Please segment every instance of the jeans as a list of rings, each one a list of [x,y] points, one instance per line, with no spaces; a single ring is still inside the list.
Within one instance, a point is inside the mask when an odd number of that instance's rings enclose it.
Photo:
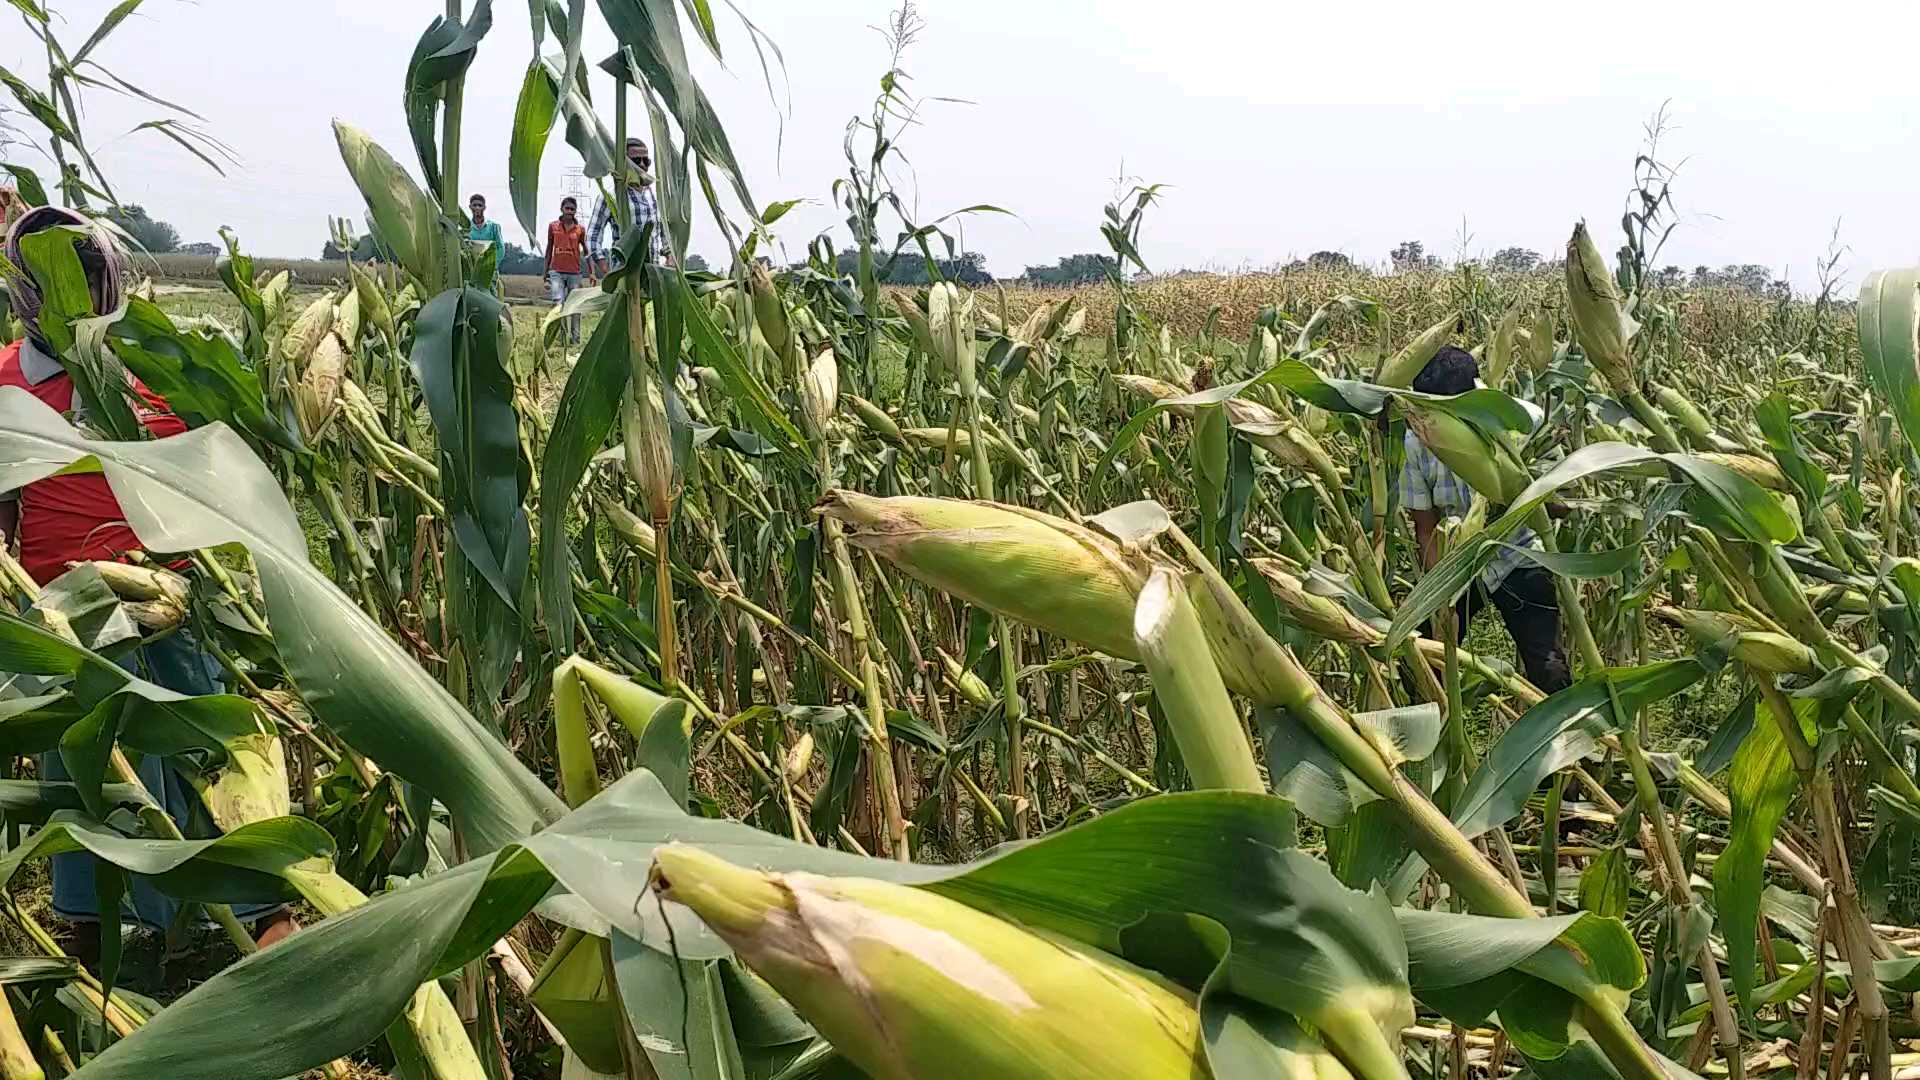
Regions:
[[[548,273],[549,296],[556,303],[563,303],[571,293],[580,287],[582,280],[582,274],[578,272],[571,273],[554,271]],[[576,344],[580,343],[582,315],[576,314],[566,318],[569,343]]]
[[[178,693],[197,695],[225,692],[222,669],[189,632],[181,630],[132,652],[120,662],[128,671]],[[136,769],[141,780],[187,837],[216,835],[201,809],[190,784],[160,756],[143,756]],[[52,907],[56,914],[72,922],[95,922],[99,919],[94,880],[94,856],[83,851],[51,856]],[[123,913],[151,930],[163,931],[175,920],[182,902],[159,891],[148,879],[132,874],[123,901]],[[39,755],[40,774],[46,780],[70,779],[57,749]],[[235,916],[248,924],[284,908],[279,904],[234,905]]]
[[[1540,566],[1522,566],[1511,571],[1489,598],[1485,585],[1477,581],[1456,603],[1457,624],[1462,638],[1473,616],[1490,602],[1500,613],[1521,660],[1529,681],[1549,695],[1571,685],[1570,665],[1560,639],[1560,616],[1557,594],[1551,573]]]

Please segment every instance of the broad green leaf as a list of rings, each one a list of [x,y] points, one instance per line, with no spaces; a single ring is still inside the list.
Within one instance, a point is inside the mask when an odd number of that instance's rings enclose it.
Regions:
[[[359,751],[438,796],[461,823],[474,852],[491,851],[558,818],[565,806],[500,740],[470,716],[366,615],[308,562],[307,541],[276,480],[233,432],[219,423],[156,442],[130,444],[90,440],[30,394],[15,388],[0,388],[0,488],[17,488],[66,468],[92,466],[103,471],[141,542],[152,550],[177,551],[239,543],[249,549],[258,569],[283,662],[315,714]]]
[[[98,333],[84,335],[85,323],[97,313],[76,246],[87,235],[76,227],[58,226],[18,238],[21,257],[41,291],[42,305],[36,322],[39,329],[74,382],[75,392],[92,426],[123,438],[138,438],[142,430],[129,401],[125,369],[113,355],[97,347]]]
[[[71,782],[17,780],[0,780],[0,812],[9,823],[44,824],[56,811],[82,812],[86,809],[77,787]],[[108,811],[123,807],[136,810],[149,804],[140,788],[132,784],[105,784],[102,794]]]
[[[1861,287],[1858,309],[1858,337],[1869,385],[1893,415],[1909,446],[1920,446],[1920,267],[1872,272]]]
[[[1756,688],[1747,692],[1717,728],[1706,746],[1694,760],[1694,767],[1703,775],[1712,777],[1730,765],[1739,749],[1744,743],[1756,720],[1756,706],[1759,694]]]
[[[715,326],[705,303],[691,294],[682,274],[664,275],[666,286],[677,293],[691,342],[693,362],[717,369],[733,403],[753,430],[804,466],[807,441],[774,400],[769,390]]]
[[[1731,831],[1726,848],[1713,868],[1714,893],[1719,924],[1726,945],[1728,964],[1738,1001],[1750,1015],[1753,1009],[1756,980],[1756,936],[1761,890],[1765,882],[1765,862],[1777,828],[1799,784],[1780,724],[1770,708],[1753,725],[1734,756],[1727,781],[1732,804]],[[1817,699],[1794,700],[1795,721],[1806,727],[1820,709]]]
[[[599,0],[600,11],[636,70],[630,71],[619,53],[601,66],[613,75],[656,92],[681,131],[685,133],[689,148],[701,159],[703,171],[709,163],[726,174],[742,206],[759,206],[746,187],[742,170],[716,112],[689,69],[674,0]]]
[[[478,957],[536,902],[552,881],[532,859],[502,853],[427,879],[301,931],[280,944],[247,957],[167,1007],[144,1026],[85,1065],[84,1080],[278,1080],[351,1053],[378,1038],[429,976],[444,971],[439,962],[449,953]]]
[[[621,934],[686,961],[719,959],[726,948],[682,907],[646,902],[653,849],[668,841],[690,842],[737,863],[777,870],[865,876],[934,888],[956,900],[1099,947],[1117,949],[1123,931],[1155,912],[1190,911],[1221,923],[1231,936],[1232,956],[1223,976],[1234,993],[1270,1008],[1292,1010],[1324,1032],[1346,1061],[1391,1044],[1411,1017],[1399,931],[1386,901],[1340,887],[1321,864],[1292,848],[1291,815],[1280,799],[1226,792],[1188,793],[1137,802],[1034,843],[955,868],[897,863],[806,846],[734,822],[686,816],[649,773],[637,770],[555,825],[493,855],[378,898],[342,918],[329,919],[209,980],[88,1067],[102,1077],[277,1078],[350,1051],[376,1037],[421,980],[456,969],[512,926],[557,880]],[[234,1015],[263,1015],[240,1003],[265,997],[300,1002],[272,1040],[233,1023]],[[359,990],[328,991],[334,978],[355,980]]]
[[[1390,652],[1467,587],[1505,541],[1561,488],[1583,479],[1619,469],[1654,463],[1664,465],[1675,479],[1692,483],[1701,497],[1694,499],[1695,512],[1740,539],[1762,544],[1785,543],[1799,536],[1798,523],[1765,489],[1728,468],[1690,454],[1663,454],[1626,443],[1593,443],[1573,453],[1522,491],[1502,516],[1452,550],[1420,579],[1396,614],[1385,645]]]
[[[566,517],[576,486],[613,428],[632,373],[631,347],[623,319],[605,318],[598,323],[570,373],[556,409],[540,468],[540,589],[542,616],[559,652],[569,652],[559,646],[573,639],[574,603],[569,544],[564,543]]]
[[[1791,409],[1782,395],[1776,391],[1755,408],[1755,417],[1777,464],[1794,485],[1805,506],[1817,512],[1826,494],[1827,478],[1825,471],[1809,460],[1793,424]]]
[[[622,1068],[618,1019],[608,977],[608,940],[571,929],[565,932],[541,969],[528,993],[528,999],[559,1031],[576,1057],[598,1072],[619,1073]],[[636,1028],[645,1037],[649,1032]]]
[[[1612,846],[1603,849],[1591,859],[1582,872],[1578,885],[1578,902],[1581,909],[1603,917],[1624,918],[1630,901],[1631,872],[1624,847]]]
[[[659,1080],[730,1080],[745,1077],[741,1048],[735,1038],[722,971],[724,960],[678,962],[670,955],[644,945],[616,932],[612,942],[613,963],[627,1015]]]
[[[1172,827],[1183,822],[1187,804],[1197,813],[1225,794],[1205,793],[1206,803],[1183,804],[1194,795],[1169,796],[1137,804],[989,860],[963,874],[928,886],[962,902],[1117,953],[1120,930],[1155,912],[1182,911],[1214,920],[1226,928],[1231,946],[1223,986],[1237,995],[1290,1013],[1312,1024],[1348,1065],[1371,1064],[1411,1015],[1405,993],[1405,962],[1385,897],[1346,889],[1323,864],[1295,849],[1266,846],[1282,842],[1278,800],[1246,795],[1248,812],[1269,804],[1275,835],[1265,841],[1230,832],[1205,840]],[[1191,857],[1243,868],[1237,875],[1205,874],[1196,864],[1180,868]],[[1149,834],[1141,827],[1146,820],[1165,816],[1169,827]],[[1137,872],[1117,877],[1110,872],[1117,858]]]
[[[329,859],[335,850],[327,832],[306,819],[286,817],[252,823],[210,840],[162,840],[130,838],[82,812],[61,810],[51,814],[47,824],[0,859],[0,885],[10,882],[24,863],[62,853],[84,851],[125,870],[150,878],[164,892],[182,898],[214,903],[253,903],[285,901],[296,896],[282,876],[285,869],[310,859]]]
[[[237,235],[224,225],[219,231],[224,248],[215,260],[216,271],[225,287],[241,305],[246,323],[245,344],[248,356],[260,356],[266,352],[267,315],[264,299],[254,283],[252,258],[241,252]]]
[[[1456,804],[1453,819],[1464,835],[1472,839],[1515,818],[1545,778],[1599,750],[1599,738],[1616,731],[1638,710],[1679,692],[1704,677],[1708,669],[1692,658],[1659,662],[1636,668],[1616,668],[1594,673],[1528,709],[1496,742],[1467,783]],[[1627,717],[1616,715],[1613,707],[1616,697]]]
[[[1544,568],[1557,575],[1577,579],[1596,579],[1609,578],[1638,565],[1642,545],[1636,543],[1598,552],[1550,552],[1534,547],[1524,547],[1501,541],[1499,546],[1528,562]]]
[[[444,292],[430,300],[418,314],[410,363],[419,383],[437,434],[441,460],[441,486],[452,531],[467,559],[509,609],[517,604],[529,560],[531,539],[523,503],[530,476],[521,454],[513,381],[499,348],[504,304],[487,292],[471,287]]]
[[[72,695],[63,692],[0,699],[0,752],[12,755],[36,754],[57,747],[62,735],[87,712]]]
[[[1552,1058],[1564,1053],[1578,1035],[1572,1028],[1581,1004],[1623,1008],[1628,994],[1646,980],[1645,962],[1631,933],[1619,920],[1584,914],[1542,919],[1503,919],[1402,908],[1396,910],[1408,948],[1411,984],[1418,999],[1459,1023],[1478,1025],[1496,1010],[1509,1036],[1530,1056]]]
[[[17,192],[30,208],[48,205],[47,193],[36,173],[28,167],[13,163],[3,163],[0,167],[14,177]]]
[[[541,215],[538,203],[540,164],[557,113],[558,103],[555,83],[538,57],[528,65],[516,103],[509,143],[508,174],[509,191],[516,217],[536,250],[544,250],[544,240],[539,225]]]
[[[269,733],[246,698],[224,694],[189,696],[137,678],[107,658],[76,645],[46,629],[15,616],[0,614],[0,670],[73,677],[70,691],[50,699],[45,710],[68,722],[59,737],[62,757],[84,804],[98,816],[107,813],[101,796],[108,756],[116,740],[142,754],[175,757],[191,751],[202,752],[193,771],[221,768],[233,749],[248,747],[261,736]]]
[[[269,411],[260,380],[228,336],[204,325],[183,330],[156,304],[131,296],[122,311],[106,326],[106,341],[129,370],[166,401],[170,409],[190,426],[199,427],[219,420],[249,437],[262,451],[270,445],[299,454],[303,449],[296,425]]]
[[[462,23],[437,16],[418,40],[405,72],[403,102],[409,130],[430,191],[440,191],[440,164],[435,129],[446,84],[466,73],[476,56],[478,44],[492,27],[491,0],[477,0],[471,12]]]
[[[1344,825],[1351,812],[1379,796],[1345,768],[1318,737],[1282,709],[1262,707],[1255,709],[1274,793],[1293,801],[1301,811],[1320,824],[1330,827]],[[1356,723],[1373,730],[1394,753],[1394,764],[1425,760],[1437,746],[1443,725],[1440,709],[1434,702],[1352,715]]]
[[[28,617],[45,626],[56,627],[75,638],[87,649],[97,652],[140,639],[142,633],[122,606],[120,598],[91,562],[78,564],[42,587]]]

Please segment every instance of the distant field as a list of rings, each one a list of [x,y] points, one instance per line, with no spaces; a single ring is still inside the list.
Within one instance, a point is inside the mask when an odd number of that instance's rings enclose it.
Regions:
[[[319,287],[343,283],[347,278],[347,262],[338,260],[254,258],[255,273],[288,271],[295,285]],[[204,281],[219,284],[213,256],[169,253],[143,257],[142,262],[157,280],[185,282]],[[546,292],[540,277],[533,275],[504,275],[502,279],[507,298],[514,300],[546,299]]]
[[[1557,265],[1521,274],[1490,275],[1456,269],[1377,274],[1363,269],[1303,269],[1224,274],[1182,272],[1138,280],[1130,286],[1134,305],[1156,330],[1164,327],[1176,342],[1191,343],[1210,336],[1216,343],[1244,342],[1262,311],[1271,307],[1297,320],[1340,298],[1366,298],[1387,314],[1388,325],[1371,325],[1359,318],[1337,319],[1330,333],[1344,346],[1369,345],[1382,335],[1404,337],[1407,328],[1428,325],[1450,312],[1482,309],[1485,295],[1497,289],[1525,307],[1544,303],[1551,309],[1563,286]],[[1680,333],[1688,352],[1719,356],[1730,342],[1745,339],[1755,327],[1772,323],[1787,339],[1804,332],[1814,306],[1804,303],[1782,303],[1761,293],[1731,286],[1689,286],[1674,290],[1670,300],[1688,314]],[[1008,281],[976,290],[981,309],[1019,321],[1037,306],[1076,297],[1088,314],[1081,342],[1094,349],[1111,334],[1114,309],[1110,287],[1104,281],[1075,287],[1038,286],[1024,281]],[[289,271],[297,291],[335,286],[345,281],[346,263],[332,260],[255,258],[255,273]],[[167,254],[155,256],[149,269],[160,282],[221,289],[211,256]],[[543,280],[534,275],[506,275],[503,280],[507,298],[520,304],[546,304]],[[1850,340],[1854,329],[1850,318],[1838,320],[1833,331]],[[915,287],[887,286],[888,293],[914,293]]]

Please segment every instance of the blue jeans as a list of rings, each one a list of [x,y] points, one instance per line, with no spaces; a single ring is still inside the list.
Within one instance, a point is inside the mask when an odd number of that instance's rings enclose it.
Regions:
[[[583,275],[578,272],[571,273],[552,271],[548,273],[549,296],[557,304],[564,302],[570,294],[581,286]],[[566,325],[570,344],[578,344],[580,340],[582,315],[576,314],[566,318]]]
[[[181,630],[128,654],[119,662],[130,672],[180,694],[200,695],[225,692],[224,671],[187,630]],[[214,835],[190,784],[160,756],[145,756],[135,769],[141,780],[187,837]],[[99,917],[95,889],[94,856],[83,851],[51,856],[52,908],[60,917],[77,922],[97,922]],[[165,931],[181,909],[181,902],[160,892],[147,878],[131,874],[122,905],[123,913],[151,930]],[[39,755],[40,774],[46,780],[70,779],[57,749]],[[284,908],[281,904],[235,905],[234,912],[239,921],[250,923]]]

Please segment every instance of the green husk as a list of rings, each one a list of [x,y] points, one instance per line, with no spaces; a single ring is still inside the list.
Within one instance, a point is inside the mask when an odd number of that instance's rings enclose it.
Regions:
[[[1565,267],[1570,309],[1576,337],[1590,364],[1598,370],[1617,393],[1639,392],[1629,343],[1639,327],[1626,311],[1611,271],[1582,223],[1577,225],[1567,245]]]
[[[1493,502],[1502,505],[1512,502],[1531,480],[1530,476],[1503,444],[1485,437],[1468,423],[1451,414],[1428,407],[1413,399],[1401,398],[1400,403],[1409,426],[1424,445],[1477,492]]]
[[[656,888],[694,911],[846,1058],[874,1080],[964,1080],[1024,1076],[1064,1080],[1207,1080],[1196,1000],[1190,992],[1121,959],[1048,934],[1036,933],[928,891],[869,879],[763,873],[738,867],[696,848],[672,843],[655,852]]]
[[[906,496],[881,498],[835,488],[814,510],[846,524],[848,540],[885,558],[925,584],[982,607],[1122,658],[1139,658],[1131,632],[1136,597],[1149,571],[1143,556],[1125,550],[1112,539],[1051,515],[1004,504]]]

